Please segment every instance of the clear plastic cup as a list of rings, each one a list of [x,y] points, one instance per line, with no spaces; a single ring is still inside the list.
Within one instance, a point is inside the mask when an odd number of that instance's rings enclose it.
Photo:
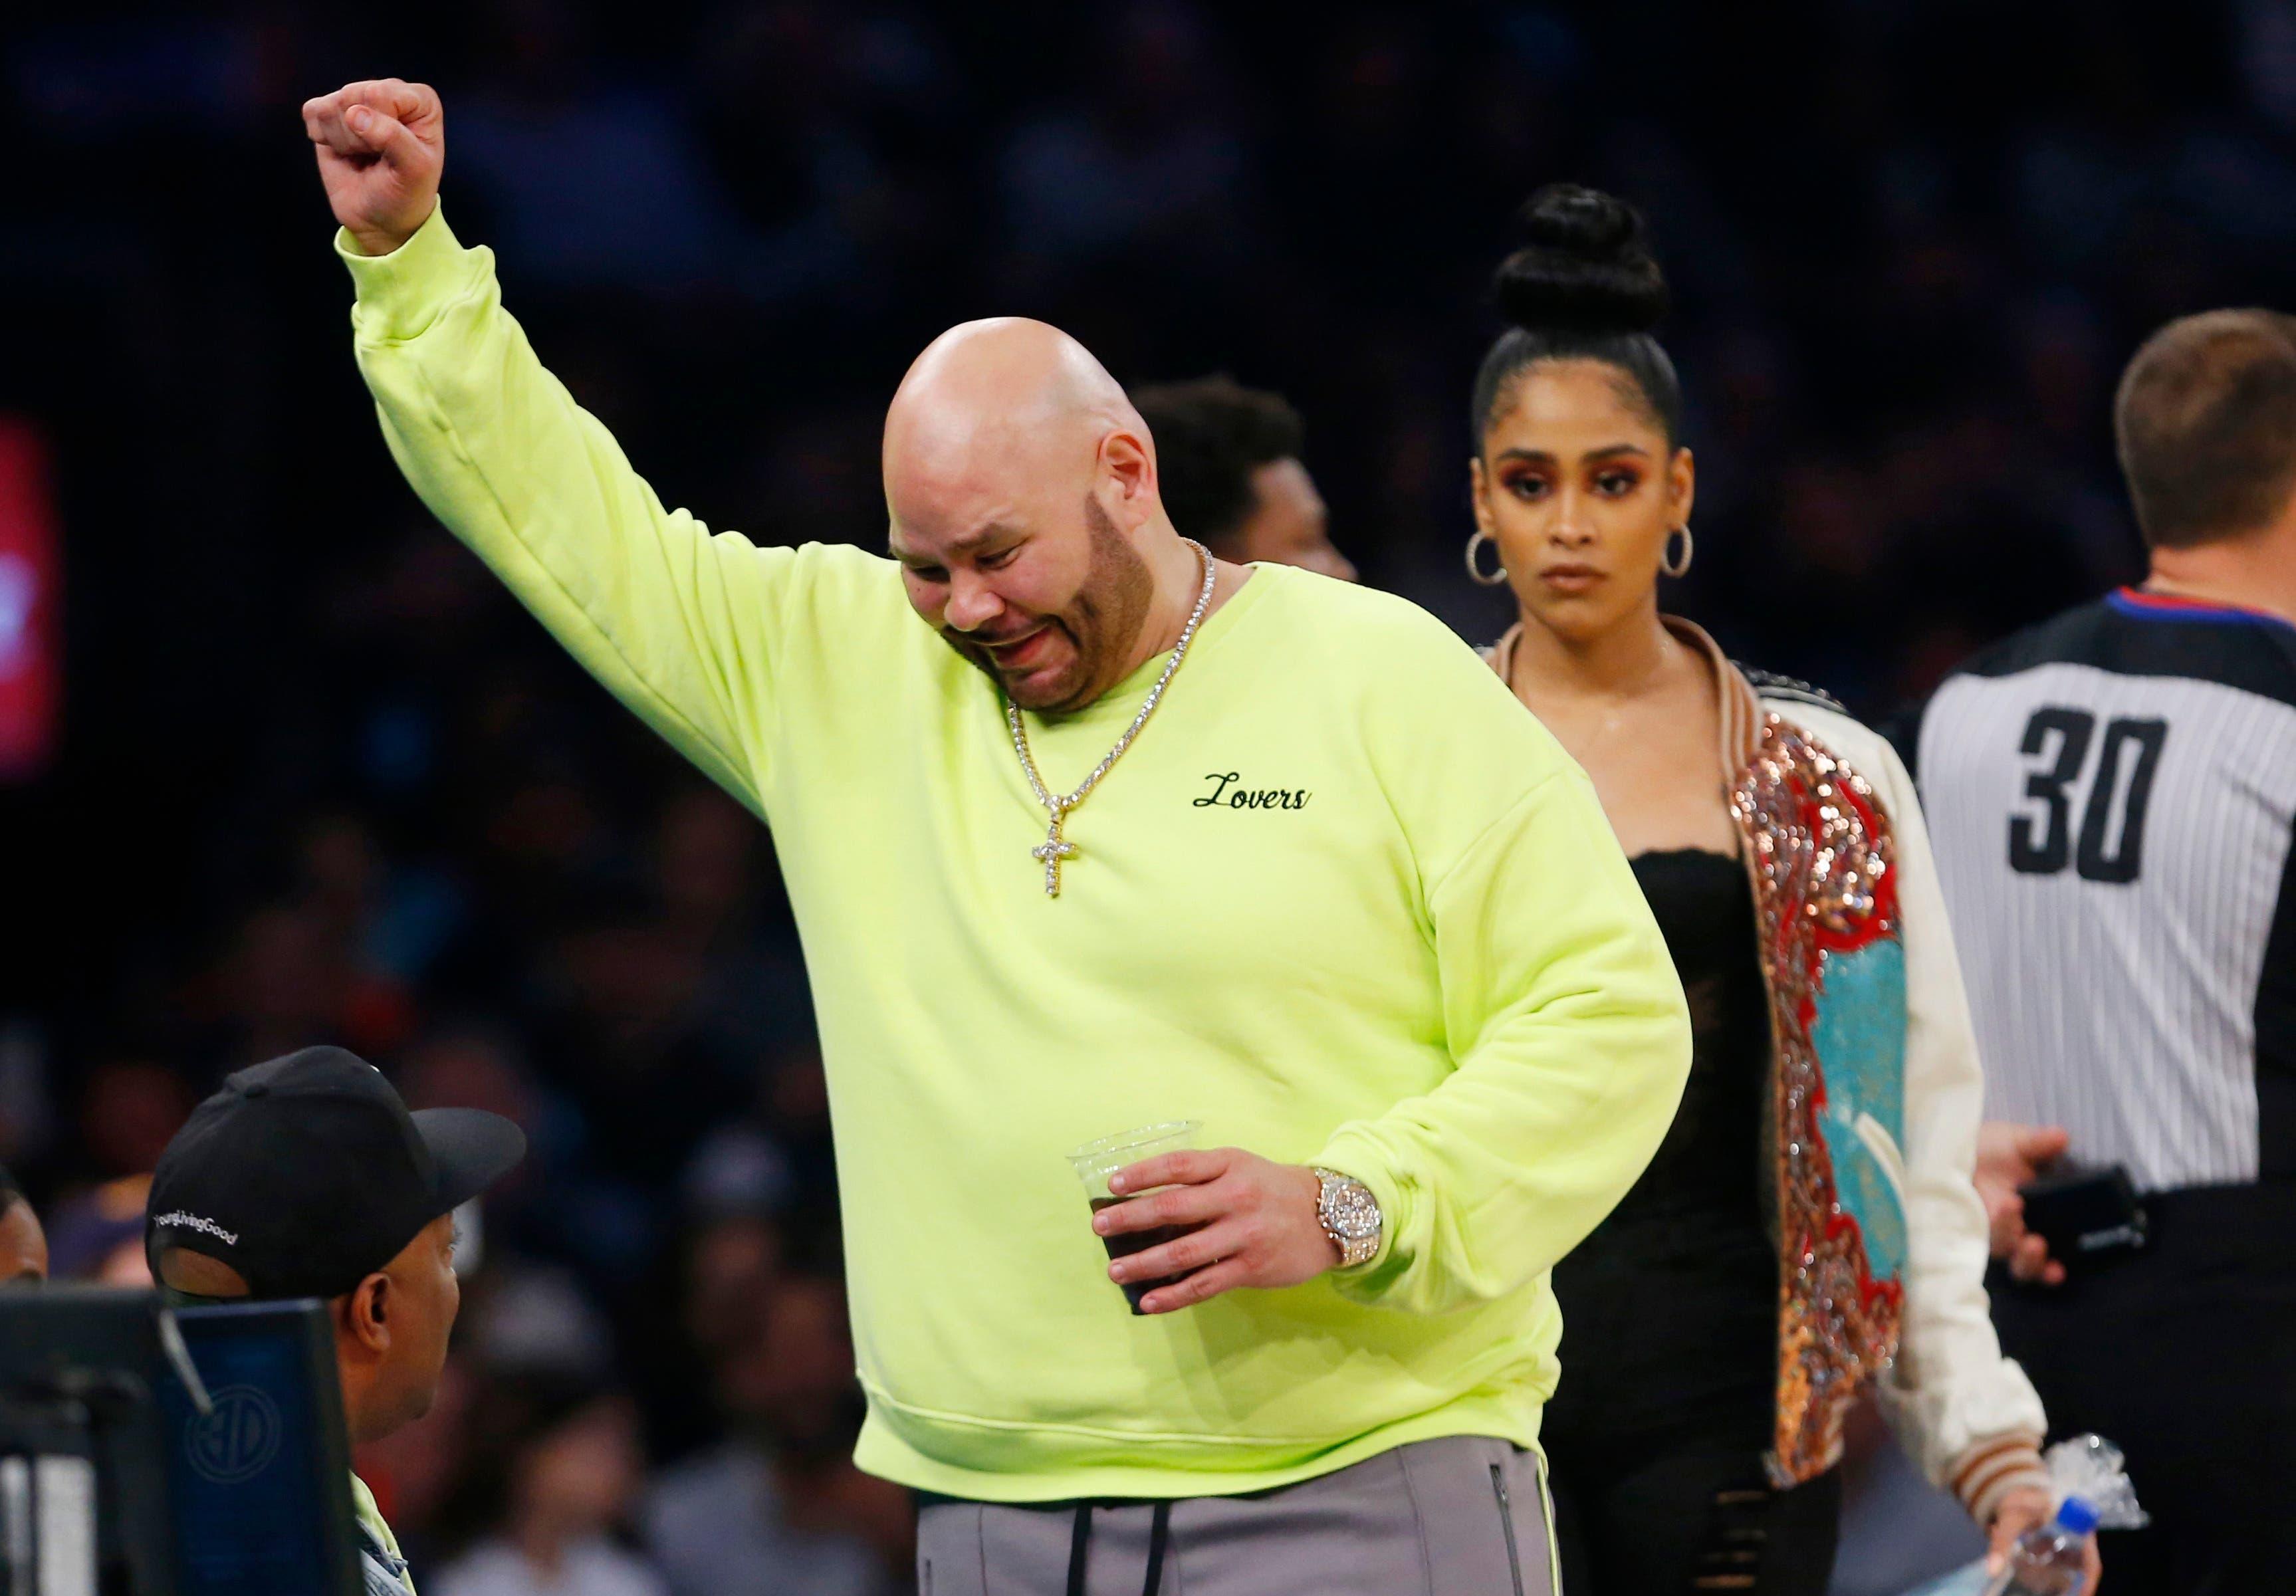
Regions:
[[[1085,1187],[1092,1214],[1143,1194],[1135,1191],[1119,1197],[1110,1191],[1109,1178],[1114,1172],[1162,1153],[1195,1148],[1201,1123],[1187,1119],[1145,1125],[1092,1142],[1073,1150],[1068,1158]],[[1186,1233],[1193,1226],[1164,1226],[1101,1238],[1111,1260],[1149,1249]],[[1169,1280],[1125,1282],[1120,1287],[1135,1314],[1142,1314],[1141,1300],[1149,1292]]]

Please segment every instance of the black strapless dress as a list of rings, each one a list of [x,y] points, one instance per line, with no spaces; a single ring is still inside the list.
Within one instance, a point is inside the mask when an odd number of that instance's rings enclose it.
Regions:
[[[1823,1592],[1833,1558],[1839,1480],[1832,1474],[1788,1494],[1769,1491],[1760,1461],[1771,1439],[1775,1402],[1778,1262],[1765,1218],[1763,1178],[1772,1041],[1766,990],[1758,961],[1751,882],[1738,858],[1698,849],[1640,854],[1631,861],[1682,979],[1693,1026],[1693,1058],[1681,1107],[1654,1159],[1617,1208],[1553,1273],[1564,1322],[1561,1384],[1541,1428],[1554,1484],[1568,1590],[1602,1596],[1663,1596],[1720,1576],[1737,1591]]]

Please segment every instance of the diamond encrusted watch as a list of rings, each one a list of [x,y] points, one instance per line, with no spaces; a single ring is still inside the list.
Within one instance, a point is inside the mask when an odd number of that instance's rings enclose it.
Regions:
[[[1340,1268],[1352,1267],[1368,1262],[1380,1250],[1384,1220],[1374,1193],[1357,1179],[1319,1166],[1313,1169],[1319,1180],[1318,1219],[1326,1236],[1341,1252]]]

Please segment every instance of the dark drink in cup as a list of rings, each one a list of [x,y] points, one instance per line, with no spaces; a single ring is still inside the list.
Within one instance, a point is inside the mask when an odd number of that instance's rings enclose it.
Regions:
[[[1092,1142],[1068,1156],[1085,1185],[1093,1215],[1144,1194],[1136,1192],[1119,1197],[1111,1191],[1107,1181],[1114,1172],[1162,1153],[1193,1148],[1200,1125],[1194,1121],[1177,1121],[1145,1126]],[[1186,1233],[1193,1227],[1167,1225],[1099,1238],[1111,1260],[1146,1251]],[[1119,1287],[1134,1314],[1142,1314],[1141,1301],[1146,1293],[1169,1282],[1169,1279],[1126,1282]]]
[[[1168,1225],[1106,1236],[1102,1239],[1109,1257],[1112,1260],[1143,1252],[1186,1234],[1192,1227]],[[1175,1276],[1159,1280],[1126,1282],[1119,1285],[1135,1314],[1142,1314],[1142,1299],[1146,1293],[1181,1277]],[[1130,1199],[1110,1197],[1092,1199],[1090,1207],[1094,1215]]]

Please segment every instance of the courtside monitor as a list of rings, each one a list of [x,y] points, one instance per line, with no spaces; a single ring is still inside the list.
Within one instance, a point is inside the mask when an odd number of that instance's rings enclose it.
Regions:
[[[0,1294],[0,1574],[13,1596],[359,1596],[361,1584],[348,1487],[348,1461],[330,1326],[317,1302],[218,1305],[166,1311],[157,1292],[62,1288]]]

